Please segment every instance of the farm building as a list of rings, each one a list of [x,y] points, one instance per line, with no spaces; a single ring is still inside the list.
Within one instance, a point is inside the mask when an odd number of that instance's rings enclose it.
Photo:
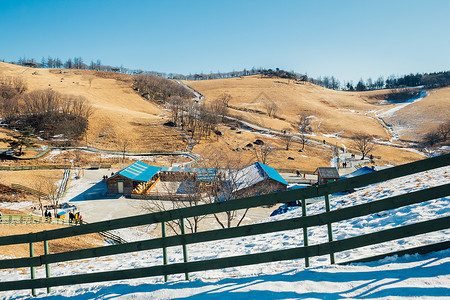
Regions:
[[[229,188],[229,192],[233,193],[235,197],[244,197],[250,195],[254,195],[270,193],[285,190],[287,186],[287,182],[280,176],[276,170],[260,163],[256,163],[242,169],[234,171],[228,171],[209,168],[170,167],[157,167],[148,165],[139,161],[123,169],[107,179],[107,194],[121,194],[135,198],[139,198],[162,199],[160,198],[182,200],[190,195],[192,196],[192,190],[203,192],[215,186],[214,181],[230,181]]]
[[[239,198],[249,196],[265,194],[282,191],[286,190],[288,184],[276,170],[262,163],[256,162],[256,163],[236,171],[231,176],[235,186],[232,192]]]
[[[151,166],[138,161],[123,169],[107,179],[107,194],[118,194],[131,195],[133,190],[138,187],[139,184],[150,182],[161,169],[160,167]]]
[[[338,180],[340,176],[337,169],[334,167],[318,167],[314,173],[315,174],[318,176],[318,184],[325,184],[325,183],[334,181]]]

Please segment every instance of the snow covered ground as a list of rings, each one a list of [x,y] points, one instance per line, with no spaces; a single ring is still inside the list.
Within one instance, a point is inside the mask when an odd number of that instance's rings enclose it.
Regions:
[[[234,299],[337,299],[345,298],[396,299],[408,299],[415,297],[422,299],[450,299],[450,249],[424,255],[407,255],[399,258],[391,257],[375,262],[342,266],[330,266],[328,256],[310,258],[311,268],[305,268],[303,259],[192,273],[190,282],[184,281],[184,274],[172,275],[169,283],[163,283],[161,276],[134,280],[56,287],[48,297],[55,299],[112,299],[175,299],[179,298]],[[398,209],[344,221],[333,224],[333,233],[336,240],[450,215],[450,196]],[[302,245],[302,229],[191,245],[187,247],[190,261],[201,260],[292,248]],[[361,188],[352,194],[331,198],[332,209],[338,209],[426,188],[450,183],[450,167],[445,167]],[[153,266],[162,264],[162,252],[160,249],[51,265],[52,276],[57,276]],[[337,263],[417,246],[449,240],[450,230],[441,231],[347,251],[335,254]],[[318,244],[328,241],[326,225],[309,229],[309,244]],[[29,278],[29,271],[19,270],[2,270],[0,274],[0,281],[23,279]],[[286,213],[259,221],[266,222],[301,216],[301,208],[295,208]],[[170,247],[168,251],[169,263],[182,262],[183,258],[181,247]],[[0,292],[4,299],[29,299],[29,291]],[[324,202],[318,202],[308,206],[308,214],[324,213]],[[36,278],[45,277],[45,270],[39,267]],[[37,298],[47,297],[42,289]]]
[[[391,142],[399,140],[399,137],[404,130],[406,129],[404,124],[400,124],[393,119],[398,112],[409,105],[417,102],[423,99],[427,96],[426,92],[422,91],[417,98],[413,98],[398,104],[395,104],[394,107],[389,109],[385,111],[384,110],[375,112],[376,117],[383,123],[388,127],[392,134]],[[391,121],[395,121],[392,124]]]

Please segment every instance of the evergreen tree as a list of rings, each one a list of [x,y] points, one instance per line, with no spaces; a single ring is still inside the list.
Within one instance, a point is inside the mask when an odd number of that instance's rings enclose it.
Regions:
[[[13,150],[19,150],[19,156],[23,154],[23,148],[30,147],[34,147],[35,145],[36,144],[32,141],[32,137],[35,130],[31,127],[29,126],[24,128],[24,129],[19,131],[19,134],[7,134],[12,137],[12,139],[8,139],[8,138],[1,139],[2,142],[4,142],[8,143],[10,148]]]
[[[356,91],[365,91],[367,88],[363,80],[361,78],[360,80],[357,84],[356,89]]]

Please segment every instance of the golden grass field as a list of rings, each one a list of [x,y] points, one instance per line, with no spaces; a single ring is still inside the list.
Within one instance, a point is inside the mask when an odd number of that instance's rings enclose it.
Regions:
[[[0,62],[0,76],[21,76],[27,83],[29,91],[50,88],[61,93],[84,96],[93,107],[94,112],[90,120],[87,141],[91,146],[102,149],[110,149],[119,148],[117,141],[127,139],[131,142],[130,150],[141,151],[165,151],[184,150],[186,146],[178,132],[170,128],[161,127],[164,120],[164,110],[156,104],[145,100],[131,89],[132,75],[83,70],[62,70],[62,75],[58,69],[33,69]],[[36,71],[39,75],[31,75]]]
[[[56,253],[74,250],[84,249],[104,245],[104,240],[99,234],[90,234],[88,235],[84,235],[68,238],[54,240],[49,242],[49,249],[51,253]],[[53,224],[46,224],[32,225],[28,224],[26,225],[4,225],[0,226],[0,236],[5,236],[29,233],[62,228],[66,226]],[[0,246],[0,254],[7,257],[29,257],[29,245],[25,244],[17,244],[19,245]],[[36,243],[35,248],[35,256],[43,255],[44,253],[43,243]]]
[[[278,130],[282,130],[286,128],[292,128],[292,124],[297,121],[297,114],[304,113],[312,117],[312,127],[315,132],[332,133],[340,133],[344,137],[349,137],[362,130],[368,131],[373,135],[386,139],[389,137],[379,122],[365,115],[376,109],[376,105],[368,103],[361,97],[360,93],[329,90],[310,83],[297,83],[291,80],[275,78],[267,78],[256,75],[242,78],[219,79],[204,81],[188,81],[184,82],[204,95],[207,101],[215,100],[221,93],[229,93],[233,98],[230,103],[231,107],[256,109],[265,113],[264,101],[271,101],[277,104],[279,111],[276,115],[286,120],[281,120],[277,118],[270,118],[266,115],[254,114],[231,109],[232,113],[262,126]]]

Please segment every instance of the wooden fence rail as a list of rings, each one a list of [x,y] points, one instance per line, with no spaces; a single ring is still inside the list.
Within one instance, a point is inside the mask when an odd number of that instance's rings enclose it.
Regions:
[[[142,241],[38,256],[34,257],[0,260],[0,269],[29,267],[33,270],[38,266],[64,262],[80,259],[92,258],[152,249],[165,249],[172,246],[183,246],[184,263],[167,264],[167,257],[165,256],[163,265],[150,267],[65,276],[5,282],[0,282],[0,291],[26,289],[32,289],[73,284],[97,282],[155,276],[166,276],[172,274],[184,273],[187,280],[190,272],[248,265],[283,260],[304,258],[306,260],[313,256],[330,255],[330,259],[334,262],[334,253],[450,228],[450,216],[435,219],[339,240],[332,240],[332,223],[419,203],[450,195],[450,183],[435,187],[336,210],[327,209],[324,213],[307,216],[305,205],[303,216],[291,219],[195,233],[167,237],[163,230],[163,237]],[[432,158],[323,185],[269,195],[253,197],[131,217],[42,232],[10,236],[0,237],[0,246],[27,243],[46,242],[55,239],[136,226],[180,220],[191,217],[292,201],[323,196],[327,198],[332,193],[350,190],[371,184],[450,165],[450,154]],[[293,248],[247,255],[188,262],[186,245],[196,243],[213,241],[297,229],[303,229],[305,233],[309,227],[325,225],[329,228],[329,241],[319,244],[301,246]]]
[[[316,215],[312,215],[305,217],[300,217],[284,220],[264,223],[254,224],[231,228],[214,230],[167,237],[116,245],[86,249],[46,255],[41,257],[0,260],[0,269],[11,268],[16,268],[41,265],[43,263],[55,263],[88,258],[93,257],[99,257],[160,248],[176,246],[248,236],[298,229],[304,227],[309,227],[320,226],[345,220],[356,217],[363,216],[426,201],[444,196],[449,194],[450,184],[440,186],[407,194],[392,197],[372,202],[345,208]]]
[[[0,219],[0,224],[36,224],[47,223],[65,225],[78,225],[74,222],[69,222],[69,220],[49,217],[20,214],[3,214],[1,218]]]

